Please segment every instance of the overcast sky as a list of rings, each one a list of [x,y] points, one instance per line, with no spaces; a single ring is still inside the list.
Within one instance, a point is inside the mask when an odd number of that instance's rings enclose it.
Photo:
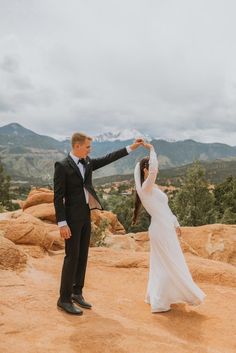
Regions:
[[[17,122],[39,133],[54,136],[70,136],[73,131],[83,131],[93,135],[116,129],[135,128],[156,137],[179,139],[191,138],[205,142],[223,142],[236,146],[236,0],[20,0],[0,0],[0,126],[13,122]]]

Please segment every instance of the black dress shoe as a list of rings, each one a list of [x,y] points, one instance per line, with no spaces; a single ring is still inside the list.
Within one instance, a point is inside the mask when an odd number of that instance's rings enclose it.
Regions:
[[[92,305],[84,300],[83,296],[80,294],[72,294],[72,297],[71,297],[74,302],[82,307],[87,309],[91,309],[92,307]]]
[[[77,307],[72,304],[74,303],[67,302],[63,302],[59,299],[58,298],[57,306],[60,310],[64,310],[66,312],[73,315],[82,315],[83,313],[83,311]]]

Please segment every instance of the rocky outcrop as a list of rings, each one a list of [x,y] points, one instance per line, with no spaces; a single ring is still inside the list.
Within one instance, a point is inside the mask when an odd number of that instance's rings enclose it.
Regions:
[[[182,235],[179,240],[183,251],[200,257],[225,262],[236,266],[236,225],[231,225],[214,224],[212,225],[206,225],[198,227],[182,227]],[[104,241],[106,246],[114,249],[140,251],[149,251],[149,240],[147,232],[141,232],[139,233],[131,233],[124,235],[113,235],[111,234],[106,237]]]
[[[33,245],[39,246],[45,249],[52,249],[56,243],[58,248],[63,248],[63,242],[59,235],[59,231],[49,226],[45,225],[45,223],[33,216],[29,214],[24,213],[15,219],[13,218],[6,220],[0,221],[0,228],[4,232],[4,237],[10,240],[16,244]]]
[[[230,353],[234,351],[234,312],[236,288],[235,246],[236,226],[215,224],[198,227],[182,227],[182,236],[179,240],[187,263],[194,280],[207,295],[204,303],[196,307],[178,303],[171,305],[171,312],[152,315],[149,306],[144,301],[148,278],[149,256],[149,240],[147,232],[124,234],[124,229],[112,212],[92,211],[92,224],[99,239],[107,246],[90,248],[85,290],[86,298],[94,304],[95,311],[88,313],[89,319],[70,318],[63,313],[55,310],[64,250],[56,252],[57,256],[49,256],[51,250],[63,249],[64,242],[60,237],[58,228],[55,222],[51,191],[44,189],[37,189],[30,193],[22,210],[0,214],[0,294],[2,323],[0,333],[0,352],[17,353],[23,351],[27,340],[27,353],[47,350],[58,353],[84,351],[91,353],[102,353],[111,351],[115,353],[147,352],[152,353],[160,352],[165,353],[174,352],[178,353],[219,352]],[[17,343],[9,338],[17,335]],[[57,321],[56,330],[52,329]],[[31,339],[29,340],[29,326]]]
[[[225,262],[236,265],[236,225],[211,224],[213,225],[206,225],[198,227],[182,227],[182,240],[181,244],[184,251],[189,252],[193,249],[196,254],[201,257]]]
[[[22,210],[0,214],[0,229],[3,229],[5,233],[5,237],[17,244],[23,244],[26,246],[26,252],[31,254],[31,256],[38,257],[42,256],[42,250],[31,247],[34,246],[50,251],[56,251],[64,248],[64,241],[60,236],[59,229],[56,223],[55,211],[53,202],[53,191],[45,188],[40,188],[38,189],[33,189],[29,194],[25,202],[23,202]],[[92,226],[91,246],[95,246],[103,244],[103,238],[109,234],[124,234],[125,230],[121,223],[118,220],[116,215],[107,211],[94,210],[91,212]]]
[[[29,214],[43,221],[52,223],[56,224],[55,210],[53,202],[53,197],[54,195],[53,191],[45,188],[36,188],[31,191],[22,206],[24,213]],[[113,213],[109,211],[92,210],[91,214],[91,218],[95,229],[100,228],[101,224],[105,224],[106,232],[108,234],[125,234],[125,230],[122,224],[118,220],[117,216]]]
[[[130,233],[123,235],[116,235],[111,234],[107,235],[104,241],[105,246],[109,247],[116,250],[122,250],[143,251],[148,251],[149,249],[149,242],[148,233],[146,232],[140,232],[138,233]]]
[[[5,270],[22,270],[25,268],[27,261],[27,256],[22,249],[14,244],[13,242],[3,236],[0,236],[0,269]]]
[[[55,223],[56,223],[55,211],[53,203],[43,203],[41,204],[40,204],[32,206],[29,207],[24,210],[24,213],[29,214],[41,220],[50,222]]]
[[[25,271],[18,272],[12,271],[1,271],[0,292],[1,310],[0,351],[6,353],[20,353],[25,350],[27,353],[44,352],[72,353],[76,352],[97,353],[160,353],[206,353],[233,353],[235,349],[235,314],[234,310],[236,289],[235,285],[236,271],[235,267],[227,263],[201,258],[191,254],[185,254],[188,265],[197,284],[207,295],[203,304],[194,307],[186,304],[172,304],[169,312],[156,314],[152,314],[149,305],[144,302],[148,276],[148,262],[149,254],[145,252],[136,252],[128,250],[117,251],[106,248],[92,248],[90,251],[84,292],[87,300],[92,303],[94,309],[90,312],[84,311],[83,317],[71,317],[56,308],[61,267],[63,260],[63,254],[57,256],[31,259],[30,266],[27,266]]]
[[[23,205],[23,210],[25,210],[30,207],[41,204],[49,203],[53,203],[53,199],[54,195],[53,191],[45,188],[34,188],[36,189],[32,189],[29,194]]]
[[[227,263],[197,257],[189,253],[188,252],[185,256],[188,266],[195,281],[228,286],[236,288],[236,267]],[[95,248],[89,251],[92,252],[92,256],[90,253],[90,257],[89,261],[100,266],[123,268],[149,268],[149,253],[145,252],[135,252],[132,250],[122,250],[103,248]]]

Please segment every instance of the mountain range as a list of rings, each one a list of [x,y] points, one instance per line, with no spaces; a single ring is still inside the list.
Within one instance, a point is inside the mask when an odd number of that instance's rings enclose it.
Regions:
[[[7,172],[13,180],[27,182],[34,184],[41,183],[52,183],[52,178],[55,161],[63,159],[70,150],[70,142],[67,138],[63,141],[59,141],[51,137],[38,134],[33,131],[28,129],[17,123],[13,123],[0,127],[0,158]],[[196,160],[208,161],[221,160],[232,160],[236,159],[236,146],[230,146],[226,144],[218,143],[203,143],[192,140],[176,141],[172,142],[160,139],[152,139],[152,143],[157,151],[161,170],[164,169],[186,165]],[[143,137],[149,141],[152,137],[143,134],[136,130],[125,130],[122,132],[113,132],[95,137],[92,146],[91,157],[95,157],[102,156],[110,152],[128,145],[132,143],[135,137]],[[139,148],[128,156],[117,161],[95,172],[94,177],[101,177],[118,174],[120,175],[132,173],[135,163],[149,153],[143,148]]]

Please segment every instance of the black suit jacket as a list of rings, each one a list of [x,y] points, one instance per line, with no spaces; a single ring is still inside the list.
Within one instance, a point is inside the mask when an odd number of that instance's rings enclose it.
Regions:
[[[66,220],[69,223],[73,223],[83,219],[87,213],[88,208],[86,202],[84,191],[84,186],[99,206],[94,208],[102,208],[101,204],[92,184],[92,172],[129,154],[128,153],[126,147],[102,157],[93,159],[87,157],[86,160],[85,173],[84,180],[77,165],[69,155],[61,161],[55,163],[54,180],[54,203],[57,222]]]

